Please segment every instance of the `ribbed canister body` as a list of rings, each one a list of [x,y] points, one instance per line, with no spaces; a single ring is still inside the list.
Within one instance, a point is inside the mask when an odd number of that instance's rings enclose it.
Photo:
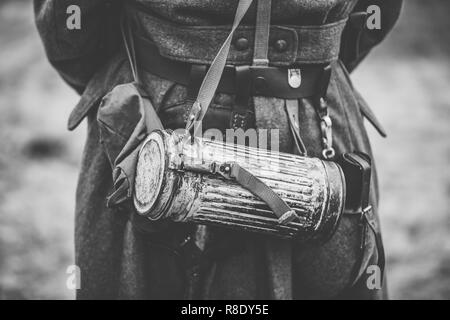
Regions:
[[[209,224],[274,235],[286,238],[319,239],[328,237],[334,231],[344,207],[345,191],[345,181],[340,167],[334,163],[311,158],[218,142],[197,139],[194,144],[182,140],[180,136],[162,131],[152,133],[143,145],[138,160],[135,190],[135,205],[138,212],[153,220],[169,218],[175,221]],[[214,167],[233,162],[246,169],[276,192],[297,214],[299,218],[285,225],[279,224],[278,219],[266,203],[234,181],[212,173]]]

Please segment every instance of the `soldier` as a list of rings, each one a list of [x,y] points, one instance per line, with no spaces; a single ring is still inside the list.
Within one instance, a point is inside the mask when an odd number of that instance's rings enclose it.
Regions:
[[[363,228],[358,215],[345,213],[334,236],[323,245],[313,246],[220,228],[205,228],[187,224],[143,221],[136,217],[130,198],[117,190],[117,177],[112,174],[119,153],[139,120],[139,109],[127,106],[134,96],[118,85],[138,81],[142,88],[138,93],[151,102],[166,129],[184,127],[201,81],[228,34],[239,4],[246,1],[185,1],[34,0],[37,23],[49,60],[68,84],[81,94],[81,99],[71,114],[68,126],[71,131],[86,117],[89,126],[77,191],[75,239],[76,263],[81,268],[81,289],[76,292],[78,299],[378,299],[386,297],[386,289],[368,285],[370,266],[378,266],[383,274],[384,258],[377,215],[378,193],[375,168],[372,173],[370,200],[373,210],[368,220],[371,228]],[[298,147],[312,156],[333,160],[344,152],[359,151],[371,154],[368,137],[363,124],[366,117],[384,137],[384,131],[367,105],[355,89],[348,75],[392,28],[400,12],[402,0],[320,0],[280,1],[254,0],[234,34],[223,79],[205,118],[203,129],[251,128],[280,129],[280,151],[294,153]],[[246,73],[246,66],[259,64],[286,70],[286,81],[275,84],[271,75],[254,79]],[[381,27],[378,31],[365,28],[366,10],[372,4],[381,11]],[[67,8],[75,4],[80,8],[80,28],[68,28],[67,20],[72,12]],[[294,107],[299,129],[293,132],[288,104]],[[265,50],[255,45],[265,38],[268,46]],[[288,95],[294,88],[296,95]]]

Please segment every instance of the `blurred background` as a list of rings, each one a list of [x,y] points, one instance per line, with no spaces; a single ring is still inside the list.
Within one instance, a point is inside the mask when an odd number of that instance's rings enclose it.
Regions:
[[[381,216],[388,261],[388,284],[392,299],[450,299],[450,32],[450,0],[406,0],[401,20],[392,34],[352,75],[355,84],[368,101],[388,131],[388,139],[381,139],[369,124],[368,129],[371,136],[381,182]],[[66,131],[66,120],[78,96],[63,83],[47,62],[34,25],[31,0],[0,0],[0,299],[72,299],[75,293],[66,288],[66,268],[73,263],[73,233],[75,189],[85,134],[84,124],[74,132]]]

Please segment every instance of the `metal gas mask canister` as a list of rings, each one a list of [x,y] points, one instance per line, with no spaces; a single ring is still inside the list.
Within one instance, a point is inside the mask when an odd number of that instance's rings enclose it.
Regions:
[[[152,220],[170,219],[174,221],[214,225],[302,240],[325,240],[332,235],[344,210],[345,196],[345,179],[341,167],[333,162],[283,153],[196,138],[187,144],[182,135],[168,131],[157,130],[151,133],[143,143],[139,153],[134,190],[134,204],[138,213]],[[294,219],[282,223],[274,214],[270,206],[249,190],[226,175],[228,164],[237,164],[276,193],[295,213]]]

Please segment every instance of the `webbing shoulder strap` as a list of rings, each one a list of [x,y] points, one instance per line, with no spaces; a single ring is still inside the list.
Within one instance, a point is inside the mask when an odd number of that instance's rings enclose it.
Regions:
[[[240,0],[238,6],[235,16],[231,31],[219,51],[212,63],[201,85],[197,98],[192,107],[186,126],[186,130],[194,129],[193,135],[195,135],[200,126],[200,124],[204,117],[214,96],[220,81],[227,59],[234,33],[238,27],[253,1],[254,0]]]

